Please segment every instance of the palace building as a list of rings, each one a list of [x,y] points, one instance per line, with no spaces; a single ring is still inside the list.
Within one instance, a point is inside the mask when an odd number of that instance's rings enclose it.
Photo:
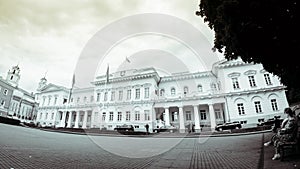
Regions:
[[[198,72],[191,73],[187,72],[178,73],[167,76],[161,76],[155,68],[134,69],[115,72],[111,74],[96,77],[92,83],[94,87],[86,88],[78,88],[68,89],[64,87],[53,84],[48,84],[46,79],[42,77],[36,96],[36,101],[39,102],[39,109],[37,115],[36,121],[43,126],[49,126],[75,128],[97,128],[110,130],[114,130],[114,128],[125,124],[134,126],[135,131],[145,131],[145,125],[149,124],[149,132],[158,127],[172,127],[176,128],[181,132],[187,132],[188,126],[193,125],[196,132],[200,132],[202,127],[207,127],[213,130],[217,124],[227,122],[238,121],[244,125],[256,124],[260,121],[266,120],[277,115],[283,116],[283,112],[284,108],[289,106],[285,93],[285,86],[282,85],[277,77],[265,71],[261,64],[246,63],[238,59],[230,61],[224,60],[215,63],[210,71]]]

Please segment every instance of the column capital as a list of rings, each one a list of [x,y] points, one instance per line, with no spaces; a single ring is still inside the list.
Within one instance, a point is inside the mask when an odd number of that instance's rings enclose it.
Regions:
[[[198,105],[200,104],[194,104],[191,106],[196,107],[200,106]]]

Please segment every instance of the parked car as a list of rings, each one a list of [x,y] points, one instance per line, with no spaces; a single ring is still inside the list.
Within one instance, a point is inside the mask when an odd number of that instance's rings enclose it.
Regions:
[[[280,125],[283,121],[282,117],[281,119],[279,115],[277,118],[277,115],[276,117],[268,119],[267,121],[263,121],[258,123],[257,126],[261,126],[274,125],[276,119],[280,120],[279,121],[279,123]]]
[[[218,124],[215,128],[215,130],[219,131],[228,130],[234,129],[238,129],[242,128],[242,124],[241,126],[240,122],[227,122],[223,124]]]
[[[164,127],[166,126],[162,126],[158,128],[154,128],[153,131],[154,132],[158,133],[161,132],[174,132],[178,129],[176,127],[172,126]]]
[[[123,126],[118,126],[113,129],[117,131],[120,132],[133,132],[134,130],[134,129],[133,125],[121,125]]]

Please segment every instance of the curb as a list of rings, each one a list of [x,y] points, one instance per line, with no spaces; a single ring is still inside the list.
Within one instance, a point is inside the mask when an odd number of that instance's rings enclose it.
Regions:
[[[35,128],[43,131],[54,132],[69,134],[86,135],[94,136],[98,136],[117,137],[128,137],[147,138],[151,138],[149,137],[156,138],[190,138],[209,137],[225,137],[236,136],[249,135],[265,133],[271,132],[271,130],[258,131],[252,132],[241,133],[223,134],[214,134],[204,135],[198,134],[188,135],[159,135],[161,134],[155,135],[133,135],[115,134],[106,134],[96,133],[92,133],[82,132],[84,133],[76,132],[62,131],[47,129],[39,128]],[[30,128],[32,127],[27,127]]]

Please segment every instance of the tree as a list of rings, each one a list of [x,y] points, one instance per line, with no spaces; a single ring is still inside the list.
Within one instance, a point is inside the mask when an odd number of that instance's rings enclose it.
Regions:
[[[214,30],[215,34],[214,45],[214,50],[217,50],[222,53],[224,52],[225,58],[230,60],[239,57],[245,62],[260,63],[264,66],[265,70],[278,76],[283,84],[286,85],[288,90],[300,91],[300,68],[299,64],[296,60],[299,54],[295,53],[300,49],[299,42],[299,20],[297,12],[298,6],[296,0],[287,0],[283,1],[275,0],[201,0],[200,5],[199,4],[200,10],[196,12],[196,15],[203,17],[205,22],[208,22],[209,27]],[[292,95],[287,97],[293,102],[298,101],[300,97],[291,99]]]

